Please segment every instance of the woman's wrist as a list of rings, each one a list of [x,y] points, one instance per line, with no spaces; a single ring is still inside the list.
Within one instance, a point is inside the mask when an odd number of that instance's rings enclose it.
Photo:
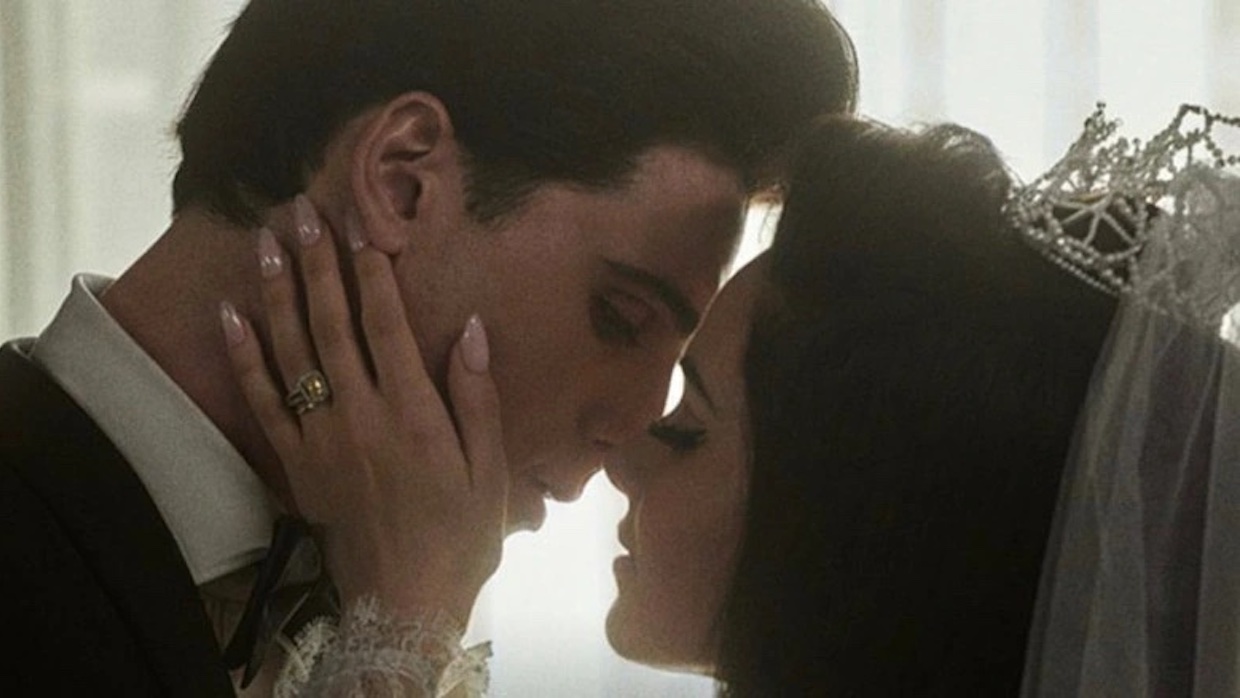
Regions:
[[[284,690],[276,695],[334,696],[339,695],[404,695],[434,698],[459,687],[466,696],[484,696],[489,679],[487,660],[491,655],[489,642],[467,649],[462,647],[464,626],[440,610],[396,611],[372,594],[346,602],[339,622],[321,626],[321,633],[300,635],[295,652],[300,661],[292,662],[298,670],[285,672],[281,679]]]
[[[479,591],[475,586],[460,579],[444,575],[428,574],[407,574],[396,577],[389,575],[355,575],[337,584],[342,604],[346,607],[373,598],[396,618],[418,618],[429,614],[442,613],[453,619],[463,628],[467,626]]]

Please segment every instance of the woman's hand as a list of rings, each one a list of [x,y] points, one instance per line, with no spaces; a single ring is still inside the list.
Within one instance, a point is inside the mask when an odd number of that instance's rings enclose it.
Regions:
[[[452,416],[429,377],[405,314],[389,258],[366,244],[357,224],[344,225],[360,299],[360,323],[355,324],[345,294],[332,233],[303,196],[293,205],[297,258],[308,317],[299,308],[300,293],[291,261],[269,230],[260,231],[258,252],[262,271],[262,297],[269,323],[271,350],[280,375],[272,376],[252,326],[226,303],[221,312],[233,367],[243,393],[284,466],[296,506],[303,517],[321,527],[326,564],[345,602],[371,593],[397,614],[444,610],[466,624],[477,594],[500,562],[508,477],[502,442],[498,396],[490,374],[487,338],[481,319],[472,317],[451,353],[448,380]],[[309,408],[298,414],[285,396],[314,371],[320,371],[330,387],[330,397],[321,403],[309,385]]]

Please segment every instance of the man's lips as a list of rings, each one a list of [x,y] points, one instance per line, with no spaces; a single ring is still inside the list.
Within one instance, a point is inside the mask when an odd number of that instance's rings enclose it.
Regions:
[[[512,509],[510,519],[513,523],[514,530],[521,530],[538,531],[544,524],[546,517],[546,507],[545,500],[549,495],[548,489],[539,481],[529,481],[527,486],[523,487],[520,497],[509,497],[509,504]]]

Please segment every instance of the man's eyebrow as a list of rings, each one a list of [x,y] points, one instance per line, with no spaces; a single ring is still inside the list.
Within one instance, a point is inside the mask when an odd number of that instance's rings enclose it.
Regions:
[[[629,281],[645,287],[657,296],[671,311],[677,330],[685,336],[690,335],[697,326],[701,316],[682,292],[666,280],[648,271],[614,260],[604,260],[611,271]]]
[[[686,356],[680,360],[680,366],[686,382],[688,384],[703,397],[708,406],[713,412],[718,411],[703,381],[694,361],[690,357]]]

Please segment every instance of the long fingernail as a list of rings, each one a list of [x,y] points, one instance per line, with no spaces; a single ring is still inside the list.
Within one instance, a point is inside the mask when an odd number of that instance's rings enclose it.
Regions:
[[[230,346],[234,346],[238,345],[244,341],[246,336],[245,328],[237,310],[230,302],[222,301],[219,308],[221,322],[226,339]]]
[[[489,366],[489,344],[485,328],[479,316],[475,314],[469,319],[461,339],[462,354],[466,367],[471,371],[478,374],[486,373]]]
[[[314,205],[304,194],[298,194],[294,200],[294,216],[297,235],[300,243],[304,246],[310,246],[317,242],[322,234],[322,224]]]
[[[358,215],[354,210],[350,209],[345,215],[344,225],[347,244],[352,252],[356,253],[365,248],[367,244]]]
[[[259,260],[261,273],[264,278],[271,278],[280,274],[286,265],[283,251],[271,230],[265,227],[259,230],[257,253]]]

